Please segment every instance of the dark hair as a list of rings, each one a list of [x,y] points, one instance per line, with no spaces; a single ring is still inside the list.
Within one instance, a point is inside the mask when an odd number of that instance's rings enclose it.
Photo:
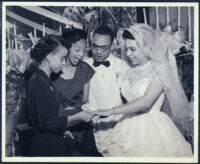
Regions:
[[[114,35],[112,30],[107,26],[102,26],[98,28],[94,31],[93,36],[96,34],[107,35],[109,35],[111,39],[111,43],[112,43],[114,39]]]
[[[122,35],[123,39],[126,39],[135,40],[134,36],[127,30],[125,30]]]
[[[66,28],[63,34],[62,33],[62,38],[64,39],[66,44],[65,45],[66,48],[69,49],[71,48],[73,42],[74,43],[75,43],[81,40],[81,39],[85,39],[86,41],[87,37],[87,32],[83,30],[74,28],[70,29],[69,27],[67,30]]]
[[[56,50],[59,45],[61,45],[65,46],[65,41],[61,38],[63,37],[52,35],[48,35],[40,39],[36,45],[31,50],[30,54],[32,59],[34,59],[38,62],[41,63],[42,60],[51,52]]]

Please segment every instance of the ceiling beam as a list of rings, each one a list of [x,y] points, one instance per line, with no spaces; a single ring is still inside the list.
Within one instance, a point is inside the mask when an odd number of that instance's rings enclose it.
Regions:
[[[52,19],[67,25],[74,25],[72,26],[80,29],[83,29],[82,25],[67,18],[63,16],[50,11],[42,8],[41,7],[33,6],[19,6],[28,10],[44,16]]]
[[[43,31],[43,26],[27,19],[20,16],[8,10],[6,10],[6,15],[7,15],[16,20],[21,22],[22,23],[23,23],[29,26],[38,30]],[[60,34],[59,32],[54,30],[47,27],[45,27],[45,31],[47,34],[51,34],[60,35]]]

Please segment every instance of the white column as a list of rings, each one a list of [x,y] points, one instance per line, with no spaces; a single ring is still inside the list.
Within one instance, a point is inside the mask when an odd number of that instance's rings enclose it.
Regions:
[[[170,21],[169,13],[169,9],[168,5],[166,9],[167,11],[167,25],[169,25]]]
[[[17,40],[17,35],[15,21],[14,23],[14,35],[15,47],[16,51],[18,49]]]
[[[159,29],[159,16],[158,7],[156,7],[156,28]]]
[[[143,9],[144,21],[145,24],[147,24],[147,22],[146,11],[144,7]]]
[[[45,37],[45,23],[43,23],[42,31],[43,33],[43,37]]]
[[[178,7],[178,28],[179,30],[181,25],[180,23],[181,19],[180,21],[180,11],[181,9],[179,5]]]
[[[188,8],[188,32],[189,30],[188,38],[190,42],[192,38],[191,37],[191,10],[189,6]]]
[[[34,29],[34,37],[36,40],[37,36],[37,32],[35,28]]]

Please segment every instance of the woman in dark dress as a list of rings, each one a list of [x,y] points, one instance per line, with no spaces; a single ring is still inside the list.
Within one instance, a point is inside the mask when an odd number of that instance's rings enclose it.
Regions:
[[[68,45],[66,46],[69,50],[65,63],[62,69],[62,73],[58,79],[54,81],[54,84],[58,94],[61,101],[62,106],[61,115],[66,116],[70,116],[82,111],[80,106],[88,100],[84,100],[84,88],[88,87],[89,81],[92,77],[95,72],[88,64],[82,61],[83,58],[86,54],[86,45],[87,33],[81,29],[68,29],[64,32],[62,36]],[[77,156],[81,155],[88,156],[101,156],[97,151],[95,144],[93,133],[93,129],[91,125],[85,122],[80,123],[67,129],[67,134],[71,133],[72,138],[74,138],[74,142],[78,147],[78,152]]]
[[[91,120],[92,116],[88,113],[80,112],[71,116],[59,116],[59,112],[60,104],[59,100],[55,97],[55,89],[50,79],[51,71],[56,73],[60,71],[64,60],[68,51],[63,45],[65,45],[64,41],[60,37],[52,36],[46,36],[39,41],[31,51],[31,57],[36,60],[39,64],[38,69],[36,69],[34,73],[30,79],[28,84],[27,99],[27,106],[28,104],[27,113],[30,125],[33,127],[34,132],[34,136],[31,144],[30,151],[30,156],[64,156],[71,155],[72,151],[71,147],[70,142],[63,138],[64,130],[65,132],[66,127],[72,126],[76,120],[81,120],[87,122]]]

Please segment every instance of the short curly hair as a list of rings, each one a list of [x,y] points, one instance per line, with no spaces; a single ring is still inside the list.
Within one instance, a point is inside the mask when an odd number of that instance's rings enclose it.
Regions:
[[[112,30],[112,29],[107,26],[100,26],[102,27],[98,27],[93,33],[93,37],[95,34],[105,35],[109,35],[111,40],[111,44],[113,42],[114,38],[114,34]]]
[[[72,43],[75,43],[81,40],[82,39],[87,40],[87,32],[83,30],[75,28],[70,29],[70,28],[66,29],[65,28],[64,34],[63,32],[62,37],[65,41],[65,46],[68,50],[69,49],[72,47]]]
[[[39,63],[41,63],[46,56],[51,52],[52,52],[56,51],[58,46],[61,45],[64,47],[65,47],[65,41],[62,37],[53,35],[48,35],[40,39],[36,45],[31,50],[30,54],[32,59],[34,59]]]

